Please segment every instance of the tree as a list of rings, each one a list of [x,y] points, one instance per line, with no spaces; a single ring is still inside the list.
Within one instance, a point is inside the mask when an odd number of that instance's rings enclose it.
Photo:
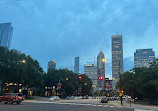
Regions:
[[[78,91],[78,89],[80,86],[81,84],[82,91],[82,95],[89,95],[90,93],[90,91],[92,84],[91,80],[86,75],[82,74],[82,78],[83,79],[79,80],[78,75],[73,73],[72,71],[68,71],[63,69],[58,69],[60,70],[49,70],[47,74],[46,73],[45,83],[46,81],[46,86],[48,87],[57,86],[57,85],[59,82],[62,83],[61,89],[56,91],[59,92],[64,92],[62,93],[66,96],[69,96],[76,95]]]
[[[4,87],[4,83],[15,83],[19,85],[20,84],[22,84],[24,88],[25,87],[34,87],[38,88],[44,86],[42,82],[43,70],[40,66],[37,60],[32,59],[29,55],[27,56],[23,53],[14,49],[10,50],[7,49],[3,47],[0,47],[0,70],[1,74],[0,79],[2,80],[2,84]]]
[[[122,89],[123,89],[125,94],[128,95],[130,95],[133,99],[137,97],[139,99],[143,100],[147,100],[151,103],[154,104],[158,104],[157,102],[158,100],[158,69],[157,64],[154,63],[156,62],[153,62],[150,68],[135,68],[130,71],[125,72],[122,76]],[[119,86],[119,82],[117,86],[118,88]]]

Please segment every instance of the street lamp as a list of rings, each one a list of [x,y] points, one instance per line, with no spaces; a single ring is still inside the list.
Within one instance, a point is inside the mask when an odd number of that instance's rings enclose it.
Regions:
[[[70,79],[66,78],[67,81]]]
[[[105,62],[105,59],[103,57],[102,62]]]
[[[26,63],[26,60],[22,60],[22,63]]]

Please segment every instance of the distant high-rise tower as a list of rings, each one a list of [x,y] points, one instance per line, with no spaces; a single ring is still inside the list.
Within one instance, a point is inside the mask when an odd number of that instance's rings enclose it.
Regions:
[[[143,67],[149,68],[150,67],[150,63],[154,61],[155,59],[155,52],[151,49],[137,49],[135,53],[134,54],[134,59],[135,67],[140,67],[138,68]]]
[[[85,64],[84,67],[84,74],[89,77],[92,81],[92,86],[94,90],[96,90],[98,85],[97,84],[98,75],[97,74],[97,66],[95,66],[92,64]]]
[[[12,37],[13,27],[12,28],[11,23],[1,23],[0,26],[0,46],[3,46],[9,49],[10,49],[11,41]]]
[[[102,88],[101,89],[105,88],[105,60],[104,55],[102,51],[100,51],[97,57],[97,67],[98,81],[98,88]],[[102,81],[101,79],[99,80],[100,77],[102,77]]]
[[[79,74],[79,57],[75,57],[74,66],[74,72],[75,74]]]
[[[49,70],[56,69],[56,61],[52,60],[53,61],[48,62],[47,73]]]
[[[123,46],[122,39],[122,35],[114,35],[116,36],[112,36],[112,77],[113,81],[112,86],[114,90],[115,88],[115,87],[117,83],[119,80],[119,71],[122,75],[123,71]]]

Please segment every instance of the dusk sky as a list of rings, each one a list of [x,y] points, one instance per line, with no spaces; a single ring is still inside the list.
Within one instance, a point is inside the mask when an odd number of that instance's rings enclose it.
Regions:
[[[111,77],[111,36],[118,34],[123,36],[123,42],[124,70],[126,71],[132,69],[134,66],[134,53],[136,49],[151,48],[155,51],[156,58],[158,55],[158,0],[92,0],[99,18],[101,24],[105,34],[104,35],[98,24],[97,19],[93,10],[90,0],[21,0],[14,2],[16,0],[0,0],[0,23],[11,22],[13,27],[14,27],[11,45],[11,49],[12,48],[19,50],[27,55],[31,55],[33,58],[38,60],[42,68],[46,71],[47,67],[47,63],[51,60],[55,60],[57,63],[57,69],[67,67],[73,70],[74,64],[74,57],[79,56],[80,58],[80,73],[84,73],[84,64],[94,63],[94,54],[96,63],[96,57],[101,49],[105,55],[106,60],[107,59],[105,67],[106,77]],[[5,4],[4,3],[11,2],[13,3]]]

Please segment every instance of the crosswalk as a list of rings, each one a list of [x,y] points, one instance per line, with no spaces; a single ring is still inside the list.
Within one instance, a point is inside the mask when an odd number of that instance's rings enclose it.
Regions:
[[[105,105],[95,104],[91,104],[77,103],[64,103],[56,102],[42,101],[22,101],[24,102],[28,103],[26,102],[31,103],[38,103],[51,104],[57,104],[70,105],[74,105],[87,106],[100,107],[108,107],[113,108],[115,106],[109,105]]]
[[[98,104],[90,104],[86,103],[88,104],[80,103],[66,103],[56,102],[42,101],[24,101],[22,102],[29,103],[38,103],[51,104],[57,104],[70,105],[75,105],[86,106],[99,107],[106,107],[113,108],[116,106],[109,105],[105,104],[107,105],[103,104],[104,105]],[[134,109],[134,111],[156,111],[154,110],[146,110],[138,109]]]

